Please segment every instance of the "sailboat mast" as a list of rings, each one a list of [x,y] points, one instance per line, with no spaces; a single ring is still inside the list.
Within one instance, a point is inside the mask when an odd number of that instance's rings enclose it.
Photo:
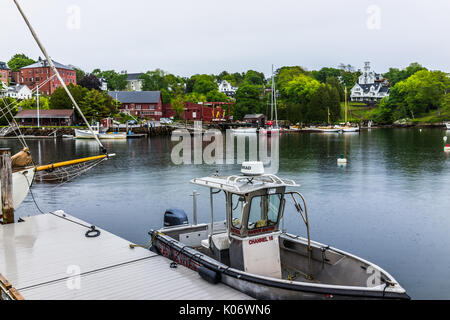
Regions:
[[[66,85],[52,61],[47,53],[46,49],[45,49],[27,18],[17,1],[18,0],[13,0],[28,27],[31,32],[33,37],[44,55],[47,61],[65,90],[74,106],[75,106],[79,113],[89,129],[92,133],[97,142],[101,146],[102,151],[106,153],[106,150],[95,133],[82,112],[77,103],[71,94]]]
[[[347,125],[347,88],[345,85],[345,122]]]
[[[271,121],[273,121],[273,114],[274,98],[274,85],[273,68],[273,64],[272,66],[272,75],[271,80],[272,84],[271,93]]]
[[[275,128],[278,128],[277,113],[277,108],[276,91],[276,85],[274,79],[273,82],[273,89],[274,87],[273,91],[274,103],[275,119]],[[272,75],[273,79],[275,78]]]

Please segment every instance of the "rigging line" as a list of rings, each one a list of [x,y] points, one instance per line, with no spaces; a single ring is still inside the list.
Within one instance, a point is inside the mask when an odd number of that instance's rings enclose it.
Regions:
[[[79,113],[96,140],[102,150],[102,152],[106,153],[106,148],[103,146],[98,137],[94,132],[92,128],[79,107],[77,103],[71,94],[66,85],[64,81],[57,70],[44,47],[37,36],[33,28],[16,0],[13,0],[15,4],[19,11],[38,45],[45,57],[50,66],[56,75],[58,79],[68,95],[73,104],[76,108]]]
[[[49,211],[48,213],[60,218],[79,225],[87,228],[91,230],[96,230],[94,225],[89,226],[81,223],[77,221],[72,220],[64,216],[60,216],[55,213],[56,212]],[[39,211],[42,214],[46,214],[40,208],[37,203],[33,193],[31,189],[31,185],[30,184],[27,176],[25,174],[24,176],[28,184],[30,193],[32,197],[32,199],[36,207]]]
[[[23,146],[28,148],[28,146],[23,136],[18,124],[17,124],[16,120],[15,120],[10,108],[9,107],[15,103],[17,103],[18,102],[13,102],[9,104],[5,101],[4,97],[2,97],[3,105],[4,103],[5,107],[0,109],[2,113],[2,115],[6,120],[8,123],[10,127],[12,127],[11,122],[10,122],[4,109],[6,109],[8,110],[10,115],[11,115],[12,120],[17,128],[20,134],[18,137]]]

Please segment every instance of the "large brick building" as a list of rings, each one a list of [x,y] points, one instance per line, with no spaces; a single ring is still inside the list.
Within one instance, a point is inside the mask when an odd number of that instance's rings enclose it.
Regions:
[[[10,76],[11,70],[10,70],[5,62],[0,61],[0,81],[1,81],[6,85],[8,85],[8,80]]]
[[[151,120],[160,120],[163,114],[162,105],[162,99],[160,91],[109,91],[108,94],[113,98],[117,100],[121,103],[120,112],[127,113],[137,117],[150,119]]]
[[[48,64],[46,60],[39,59],[39,61],[33,64],[24,67],[20,69],[18,77],[18,83],[27,85],[30,89],[34,89],[39,83],[39,85],[46,81],[54,75],[54,72]],[[67,85],[71,84],[76,85],[76,71],[72,68],[61,64],[57,62],[52,60],[55,66],[65,83]],[[49,95],[53,93],[56,88],[62,86],[60,82],[56,76],[50,80],[43,85],[38,88],[41,94]]]

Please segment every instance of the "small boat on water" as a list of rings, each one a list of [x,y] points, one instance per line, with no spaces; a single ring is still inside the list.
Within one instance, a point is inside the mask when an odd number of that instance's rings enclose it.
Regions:
[[[327,126],[329,127],[318,127],[314,129],[317,131],[327,133],[341,133],[343,132],[343,128],[339,127]]]
[[[231,129],[232,133],[255,133],[257,132],[257,128],[251,127],[241,127],[239,128]]]
[[[174,261],[173,266],[180,264],[197,271],[202,278],[212,283],[221,282],[255,298],[264,299],[410,299],[406,292],[390,274],[376,265],[357,256],[310,239],[308,215],[305,199],[299,192],[287,189],[300,187],[293,180],[281,178],[275,175],[265,174],[262,162],[244,162],[241,169],[242,175],[223,176],[215,175],[192,179],[191,183],[209,188],[210,200],[210,223],[197,223],[196,196],[194,191],[194,223],[190,225],[184,211],[180,209],[167,209],[164,215],[164,227],[159,230],[150,230],[152,250]],[[285,232],[284,227],[285,204],[291,200],[301,220],[306,225],[306,238]],[[215,195],[225,199],[225,221],[214,221],[214,205],[213,200]]]
[[[445,125],[447,130],[450,130],[450,122],[446,122]]]
[[[99,138],[100,139],[126,139],[128,135],[124,132],[103,133],[93,129],[94,135],[90,130],[85,130],[75,129],[75,138],[80,139],[95,139],[94,134]]]

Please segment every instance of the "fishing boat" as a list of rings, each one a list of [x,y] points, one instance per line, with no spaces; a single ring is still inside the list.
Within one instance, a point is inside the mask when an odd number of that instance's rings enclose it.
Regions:
[[[292,180],[265,173],[262,162],[243,162],[240,175],[224,176],[215,175],[190,180],[193,184],[209,188],[210,202],[210,222],[197,224],[196,197],[194,192],[193,224],[190,224],[184,211],[180,209],[167,209],[164,215],[164,227],[158,230],[150,230],[152,250],[172,260],[173,267],[180,264],[197,271],[202,278],[212,283],[223,283],[257,299],[410,299],[403,287],[386,271],[374,264],[357,256],[327,245],[311,240],[306,202],[302,194],[290,188],[299,188],[298,184]],[[292,201],[299,216],[306,226],[306,237],[288,233],[283,229],[286,201]],[[225,197],[226,221],[214,221],[214,199],[216,195],[221,198]]]
[[[95,139],[94,135],[98,137],[100,139],[125,139],[128,137],[127,136],[126,132],[121,132],[103,133],[96,130],[92,131],[88,130],[75,129],[75,138],[80,139]]]

